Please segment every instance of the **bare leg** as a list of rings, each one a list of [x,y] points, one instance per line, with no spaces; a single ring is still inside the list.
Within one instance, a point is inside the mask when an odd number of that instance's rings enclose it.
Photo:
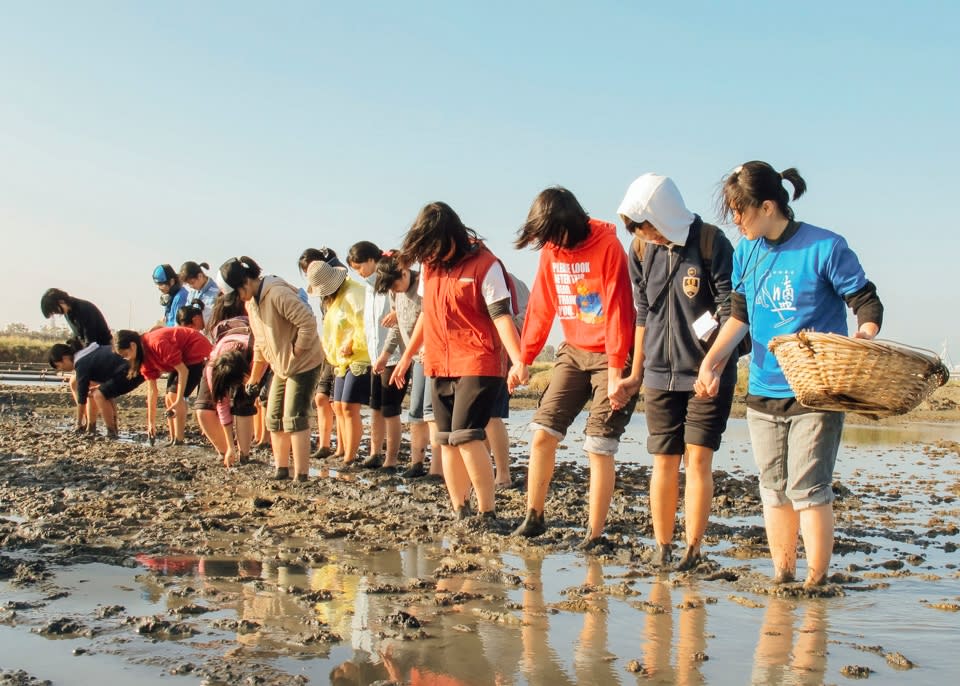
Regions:
[[[793,508],[792,503],[780,506],[764,506],[764,519],[770,552],[776,575],[787,573],[792,577],[795,573],[797,558],[796,550],[799,530],[799,515]]]
[[[411,464],[423,463],[425,459],[426,447],[429,440],[429,428],[426,422],[414,422],[410,425],[411,445]]]
[[[308,428],[304,430],[288,433],[293,459],[294,467],[294,473],[299,476],[308,474],[309,470],[310,438],[310,432]]]
[[[371,410],[370,438],[370,444],[369,455],[383,455],[385,436],[385,422],[381,410]]]
[[[117,420],[115,399],[106,399],[98,389],[92,392],[93,401],[98,407],[102,416],[108,432],[117,430]]]
[[[436,438],[437,430],[435,421],[428,421],[429,440],[431,447],[431,464],[429,473],[432,475],[443,476],[444,470],[441,445],[438,443]]]
[[[331,435],[334,425],[334,414],[330,400],[325,394],[317,393],[314,398],[317,411],[318,448],[326,447],[329,448],[330,444]]]
[[[356,459],[362,433],[361,411],[361,407],[359,403],[341,403],[344,422],[344,432],[341,436],[344,444],[344,461],[349,463]]]
[[[685,460],[685,488],[684,509],[686,542],[689,549],[700,546],[709,521],[713,492],[712,465],[713,450],[702,446],[688,445]]]
[[[286,432],[279,431],[270,433],[271,442],[276,468],[288,468],[289,464],[291,447],[291,434]]]
[[[228,447],[227,440],[225,436],[216,411],[207,409],[201,409],[196,411],[197,420],[202,432],[214,447],[220,457],[224,456]]]
[[[173,417],[166,417],[166,423],[170,440],[176,439],[175,413]],[[164,405],[166,410],[169,410],[173,408],[173,401],[176,395],[168,393],[164,397]]]
[[[560,440],[541,429],[535,432],[532,441],[527,480],[527,507],[541,514],[544,512],[545,501],[554,470],[556,451]]]
[[[386,447],[385,458],[383,466],[396,466],[398,462],[398,456],[401,442],[402,432],[401,417],[399,415],[392,417],[382,419],[385,425],[386,443]]]
[[[661,545],[670,544],[673,539],[675,520],[679,497],[679,477],[680,455],[662,455],[658,454],[653,456],[653,467],[650,483],[650,508],[654,532],[655,542]]]
[[[828,572],[834,541],[834,516],[832,504],[827,504],[800,510],[799,519],[807,561],[807,573],[805,584],[810,585],[820,584]]]
[[[250,416],[234,416],[234,428],[239,452],[241,456],[248,456],[250,452],[253,432],[254,417]]]
[[[441,451],[443,466],[443,474],[453,510],[456,511],[462,508],[469,495],[470,487],[470,478],[458,447],[442,445]]]
[[[337,449],[334,455],[336,456],[343,457],[346,438],[345,420],[344,411],[344,403],[337,401],[333,401],[332,406],[335,419],[337,444]]]
[[[175,404],[173,409],[175,413],[173,420],[174,424],[175,438],[179,441],[183,441],[185,437],[185,430],[187,415],[187,407],[186,400],[184,399]]]
[[[486,432],[490,447],[496,467],[495,480],[496,485],[511,485],[509,442],[509,437],[506,426],[502,418],[495,417],[490,419],[486,428]]]
[[[494,484],[494,474],[490,455],[483,441],[475,440],[458,446],[462,460],[474,489],[476,493],[479,513],[495,511]]]
[[[602,534],[612,498],[615,484],[615,474],[614,457],[610,455],[601,455],[593,453],[588,453],[591,468],[588,524],[590,537],[597,538]]]

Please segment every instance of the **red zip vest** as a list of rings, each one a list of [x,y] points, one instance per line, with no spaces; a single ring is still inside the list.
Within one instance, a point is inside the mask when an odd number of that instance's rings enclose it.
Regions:
[[[423,314],[424,318],[424,374],[430,377],[505,376],[507,371],[506,360],[498,334],[489,313],[482,291],[482,283],[488,271],[499,260],[483,245],[449,270],[424,265],[422,276],[424,283]]]

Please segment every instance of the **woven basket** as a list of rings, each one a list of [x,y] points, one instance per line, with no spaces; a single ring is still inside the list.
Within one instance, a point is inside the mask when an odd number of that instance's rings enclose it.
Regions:
[[[917,349],[895,343],[856,339],[836,334],[802,332],[774,337],[767,348],[774,353],[798,401],[804,406],[818,410],[851,411],[873,418],[899,415],[910,411],[949,379],[949,372],[937,355],[929,351]]]

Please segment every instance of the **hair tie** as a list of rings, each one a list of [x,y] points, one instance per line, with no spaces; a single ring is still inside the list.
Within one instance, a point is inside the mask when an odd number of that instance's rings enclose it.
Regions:
[[[387,250],[382,252],[382,257],[390,258],[394,255],[394,251],[392,250]]]

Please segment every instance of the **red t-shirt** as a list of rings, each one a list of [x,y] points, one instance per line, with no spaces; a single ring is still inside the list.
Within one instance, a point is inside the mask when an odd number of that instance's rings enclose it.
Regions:
[[[212,345],[202,333],[190,328],[178,326],[159,328],[141,335],[143,355],[140,371],[145,380],[157,380],[163,373],[173,371],[177,364],[182,363],[188,367],[205,361],[211,353]]]

